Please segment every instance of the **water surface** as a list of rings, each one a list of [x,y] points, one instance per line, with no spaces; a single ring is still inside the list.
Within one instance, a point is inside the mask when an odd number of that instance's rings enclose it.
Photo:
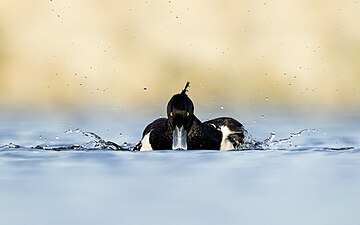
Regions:
[[[94,148],[94,139],[79,132],[68,132],[78,129],[93,132],[105,139],[122,145],[126,142],[131,145],[139,139],[143,128],[149,119],[122,118],[111,115],[96,115],[84,117],[64,117],[57,115],[46,115],[35,114],[23,116],[8,114],[1,118],[0,144],[0,224],[12,225],[29,224],[45,225],[52,224],[179,224],[195,225],[200,224],[312,224],[317,225],[360,224],[360,217],[357,212],[360,207],[360,135],[359,122],[350,118],[335,117],[327,118],[315,118],[281,115],[265,120],[251,118],[243,122],[256,140],[263,140],[269,137],[270,132],[276,132],[275,141],[285,138],[304,129],[309,130],[280,145],[273,145],[265,150],[255,150],[220,152],[216,151],[174,151],[140,152],[118,151]],[[50,147],[78,145],[89,149],[56,151],[33,148],[39,145]]]

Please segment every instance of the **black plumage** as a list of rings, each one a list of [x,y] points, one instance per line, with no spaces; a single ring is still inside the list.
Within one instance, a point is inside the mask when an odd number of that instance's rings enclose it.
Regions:
[[[167,118],[160,118],[155,120],[146,127],[143,133],[141,141],[135,146],[134,150],[168,150],[173,149],[175,138],[183,142],[183,147],[180,149],[195,150],[199,150],[203,149],[212,150],[220,150],[225,143],[228,143],[226,148],[236,149],[240,147],[244,140],[244,128],[242,124],[233,118],[223,117],[210,120],[203,123],[194,115],[194,106],[191,100],[186,93],[190,83],[188,82],[182,92],[173,96],[170,100],[167,106]],[[182,134],[187,136],[179,136],[178,131]],[[227,133],[223,132],[225,126]],[[224,150],[231,150],[229,149],[221,149]]]

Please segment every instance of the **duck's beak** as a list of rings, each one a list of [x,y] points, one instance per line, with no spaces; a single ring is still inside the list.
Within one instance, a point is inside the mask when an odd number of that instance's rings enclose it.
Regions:
[[[187,132],[184,127],[185,126],[181,126],[180,128],[177,126],[175,126],[175,128],[173,132],[173,138],[172,149],[175,150],[187,150]]]

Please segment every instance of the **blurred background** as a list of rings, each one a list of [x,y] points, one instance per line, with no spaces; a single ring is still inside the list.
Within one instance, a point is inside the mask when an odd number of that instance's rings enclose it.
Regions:
[[[360,19],[360,1],[245,1],[225,0],[221,1],[159,0],[121,0],[85,1],[51,0],[15,1],[1,0],[0,7],[0,105],[2,109],[33,109],[46,108],[60,112],[70,112],[84,108],[100,108],[115,112],[132,114],[147,111],[165,112],[166,104],[172,94],[180,92],[187,80],[191,82],[189,94],[198,110],[205,114],[218,109],[240,109],[251,113],[259,108],[273,108],[311,114],[315,112],[357,112],[360,108],[360,29],[358,23]]]

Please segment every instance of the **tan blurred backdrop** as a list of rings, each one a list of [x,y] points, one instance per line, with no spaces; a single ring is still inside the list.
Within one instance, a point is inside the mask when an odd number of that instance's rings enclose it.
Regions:
[[[287,106],[300,109],[312,107],[327,109],[358,107],[360,100],[360,1],[243,1],[225,0],[221,1],[159,0],[120,0],[85,1],[53,0],[0,0],[0,100],[2,107],[13,105],[47,105],[63,107],[94,105],[121,107],[132,105],[140,108],[164,105],[172,93],[181,91],[186,81],[191,81],[190,94],[197,104],[208,105],[224,104],[241,105],[262,104]]]

